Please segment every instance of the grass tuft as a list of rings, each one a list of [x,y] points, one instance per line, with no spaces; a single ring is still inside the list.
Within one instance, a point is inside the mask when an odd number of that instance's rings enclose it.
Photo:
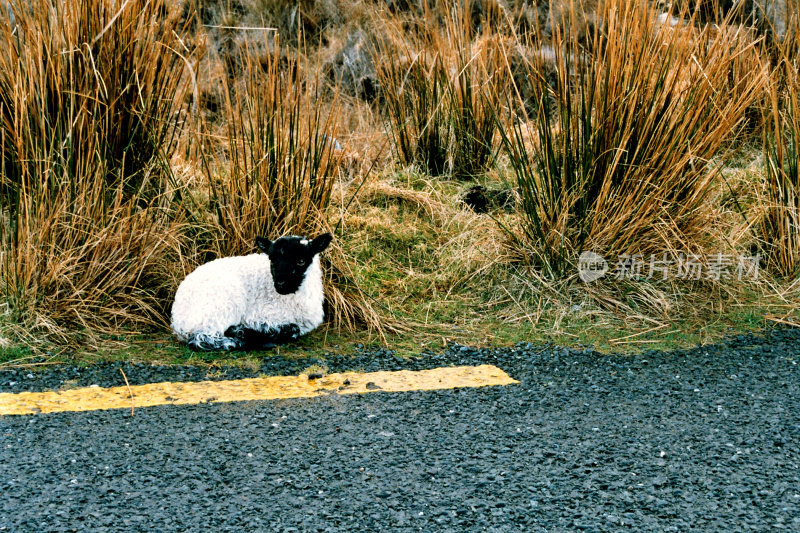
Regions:
[[[277,34],[264,33],[262,46],[255,48],[246,44],[238,51],[242,74],[240,78],[225,81],[224,123],[221,148],[214,132],[207,128],[200,143],[205,149],[202,156],[205,184],[201,191],[207,198],[206,206],[195,201],[200,218],[193,232],[208,242],[197,262],[203,262],[211,258],[255,252],[254,238],[258,235],[274,238],[291,234],[313,236],[333,230],[328,221],[332,193],[343,154],[335,135],[338,109],[336,101],[323,108],[319,76],[305,76],[298,57],[283,50]],[[381,318],[370,299],[353,281],[352,268],[336,240],[326,256],[326,290],[329,320],[335,327],[353,329],[358,325],[381,331],[391,328],[391,322]]]
[[[0,216],[0,289],[9,305],[11,317],[26,330],[38,331],[65,340],[76,327],[92,337],[103,332],[163,324],[165,290],[169,283],[166,266],[177,247],[173,228],[180,224],[171,207],[170,160],[180,129],[180,105],[185,89],[182,28],[165,3],[133,0],[121,4],[112,0],[55,2],[38,0],[10,3],[15,17],[0,19]]]
[[[765,191],[762,201],[764,209],[760,225],[761,238],[764,245],[768,264],[780,275],[795,278],[800,270],[800,76],[797,71],[800,64],[800,24],[796,13],[783,41],[776,43],[777,65],[769,86],[763,135]]]
[[[513,236],[517,246],[548,276],[558,278],[573,272],[579,252],[589,249],[610,257],[622,255],[702,250],[708,242],[706,230],[711,216],[708,200],[726,143],[733,139],[745,112],[765,82],[764,68],[736,81],[735,97],[731,98],[729,72],[734,61],[747,54],[757,63],[757,40],[741,48],[741,27],[697,30],[691,23],[674,27],[659,24],[655,13],[642,2],[607,1],[598,7],[598,23],[587,44],[582,44],[580,14],[569,10],[553,32],[552,58],[557,75],[552,87],[547,80],[544,52],[534,55],[529,64],[529,77],[534,80],[536,100],[531,123],[524,117],[510,117],[501,133],[511,170],[521,194],[522,234]]]
[[[471,178],[484,172],[490,164],[495,147],[496,129],[492,106],[499,103],[508,84],[506,72],[501,61],[501,42],[507,37],[494,32],[491,17],[483,23],[480,34],[473,23],[471,1],[435,7],[425,4],[420,17],[424,24],[417,20],[415,25],[398,16],[381,18],[380,23],[387,31],[375,50],[377,72],[390,132],[398,159],[404,166],[416,166],[432,176],[450,175],[460,179]]]
[[[238,52],[243,71],[240,80],[225,80],[224,124],[221,152],[212,133],[205,134],[201,144],[209,148],[203,155],[203,168],[208,189],[207,225],[213,236],[211,247],[216,256],[235,255],[253,251],[256,234],[273,238],[286,234],[315,235],[324,228],[324,213],[328,207],[336,175],[337,161],[334,136],[335,106],[326,118],[315,90],[315,80],[303,78],[296,56],[282,55],[279,36],[264,34],[266,53],[261,54],[245,44]]]

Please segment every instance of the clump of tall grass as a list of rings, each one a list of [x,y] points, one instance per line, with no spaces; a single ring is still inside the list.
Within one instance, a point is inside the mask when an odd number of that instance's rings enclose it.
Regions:
[[[775,44],[777,52],[777,64],[769,87],[763,136],[765,188],[764,211],[760,226],[761,238],[764,244],[767,263],[781,276],[797,276],[800,265],[800,75],[798,71],[800,64],[800,21],[795,13],[783,41]]]
[[[735,26],[695,29],[692,24],[672,27],[658,23],[656,14],[643,2],[608,0],[598,6],[598,23],[584,45],[579,34],[579,14],[569,11],[553,30],[552,54],[533,54],[528,70],[538,95],[531,122],[525,117],[512,117],[501,130],[504,149],[521,195],[521,234],[515,237],[516,246],[551,278],[573,273],[579,252],[591,250],[611,258],[625,254],[699,253],[709,238],[710,205],[707,200],[714,184],[714,173],[724,149],[742,124],[743,114],[760,90],[764,79],[763,69],[757,69],[741,79],[730,80],[731,65],[746,55],[757,62],[757,42],[741,47],[743,29]],[[553,61],[557,76],[551,87],[545,75],[545,58]]]
[[[493,105],[500,101],[507,79],[500,52],[502,36],[491,31],[492,25],[487,22],[479,34],[471,18],[471,2],[448,3],[446,8],[433,9],[426,2],[420,18],[427,23],[414,25],[397,17],[390,17],[380,22],[387,30],[376,50],[377,75],[395,151],[401,164],[416,166],[429,175],[438,176],[450,174],[457,178],[467,178],[483,172],[489,164],[495,145],[496,125],[493,115]]]
[[[447,173],[448,146],[450,133],[445,112],[442,106],[447,81],[442,56],[426,43],[432,39],[417,35],[417,48],[404,41],[405,31],[400,20],[388,18],[383,23],[389,30],[376,49],[376,69],[391,136],[397,157],[401,164],[408,166],[415,165],[430,175],[437,176]]]
[[[179,105],[184,93],[181,26],[163,1],[132,0],[122,3],[113,0],[19,1],[9,2],[14,18],[0,17],[0,248],[0,288],[15,321],[65,339],[68,329],[82,327],[90,333],[162,323],[166,305],[165,291],[170,282],[164,268],[176,246],[174,219],[169,208],[168,163],[180,129]]]
[[[193,232],[208,243],[200,261],[212,257],[255,253],[254,236],[274,238],[289,234],[315,236],[331,229],[328,222],[332,190],[336,182],[342,150],[336,139],[337,103],[323,105],[320,93],[324,90],[317,76],[300,68],[297,54],[283,54],[278,34],[264,34],[264,53],[246,43],[237,51],[242,70],[240,78],[225,81],[224,124],[221,130],[222,143],[218,143],[210,130],[201,134],[203,165],[207,190],[207,202],[195,201],[197,217]],[[381,320],[369,299],[352,281],[352,269],[335,240],[330,252],[325,256],[326,292],[330,315],[336,325],[352,328],[358,323],[383,331],[388,325]]]
[[[216,233],[214,251],[222,255],[239,254],[253,249],[253,239],[255,235],[313,234],[321,230],[335,180],[338,160],[334,139],[335,109],[324,118],[321,99],[316,96],[314,79],[305,79],[295,55],[282,56],[278,35],[265,36],[267,53],[259,53],[246,44],[238,51],[242,72],[238,79],[225,79],[224,125],[222,129],[222,153],[205,153],[204,168],[210,195],[208,207],[212,216],[210,228]],[[209,136],[202,142],[209,147],[216,146]]]

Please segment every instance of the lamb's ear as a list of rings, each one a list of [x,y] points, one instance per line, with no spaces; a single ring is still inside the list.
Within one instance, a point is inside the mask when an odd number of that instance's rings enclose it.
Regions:
[[[257,236],[255,240],[255,243],[258,248],[265,253],[268,254],[272,243],[268,238]]]
[[[313,253],[316,254],[320,253],[326,249],[329,245],[333,237],[330,233],[326,233],[319,236],[312,240],[309,246]]]

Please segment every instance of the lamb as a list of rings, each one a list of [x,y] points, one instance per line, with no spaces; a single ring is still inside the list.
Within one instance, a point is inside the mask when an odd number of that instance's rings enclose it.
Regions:
[[[297,236],[285,236],[273,241],[263,237],[256,237],[256,245],[263,253],[221,258],[202,265],[187,276],[178,287],[172,309],[172,330],[179,339],[186,342],[191,349],[206,351],[266,349],[292,341],[314,329],[322,323],[324,297],[319,254],[327,248],[333,238],[329,232],[310,240]]]

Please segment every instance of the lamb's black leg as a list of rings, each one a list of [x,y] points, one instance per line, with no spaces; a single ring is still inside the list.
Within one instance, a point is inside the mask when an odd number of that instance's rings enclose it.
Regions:
[[[291,324],[284,324],[278,327],[274,334],[274,339],[277,344],[284,344],[296,340],[300,335],[300,330],[297,324],[289,323]]]
[[[237,349],[242,350],[252,350],[261,348],[263,345],[262,339],[263,335],[260,331],[240,325],[235,325],[226,329],[225,336],[234,339],[237,345]]]
[[[261,330],[250,328],[240,325],[229,327],[225,332],[225,336],[234,338],[242,344],[241,349],[247,350],[270,349],[280,344],[284,344],[292,341],[298,338],[300,334],[299,327],[295,324],[285,324],[275,328]]]

